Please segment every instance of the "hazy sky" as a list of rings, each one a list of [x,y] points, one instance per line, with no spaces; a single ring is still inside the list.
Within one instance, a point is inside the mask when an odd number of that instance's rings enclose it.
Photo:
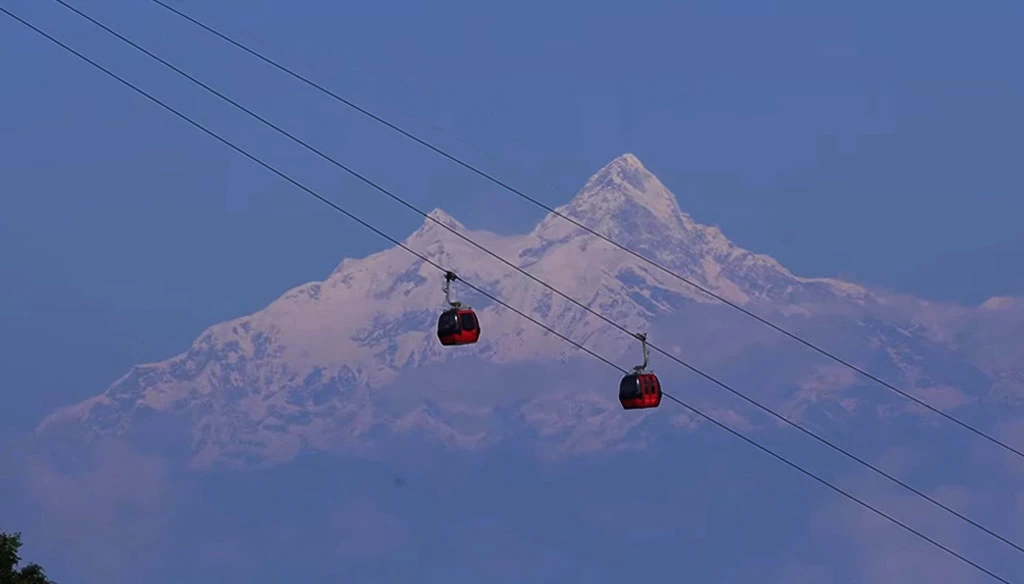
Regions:
[[[1024,49],[1019,30],[1024,7],[1018,2],[856,2],[837,9],[818,2],[709,2],[530,2],[488,6],[478,2],[172,1],[185,10],[554,205],[565,203],[592,172],[618,154],[632,151],[669,187],[698,222],[716,223],[738,244],[773,255],[799,274],[842,276],[934,298],[976,303],[992,295],[1024,294],[1024,179],[1021,174],[1024,80],[1017,62]],[[20,396],[0,413],[0,429],[29,429],[49,410],[101,391],[134,363],[165,358],[182,350],[205,326],[258,309],[292,286],[323,277],[342,259],[380,249],[388,244],[6,17],[0,17],[0,197],[0,365],[7,395]],[[426,209],[442,207],[471,227],[509,232],[527,230],[543,212],[279,73],[146,1],[75,0],[75,5]],[[404,239],[422,220],[50,0],[5,0],[4,6],[158,95],[397,237]]]

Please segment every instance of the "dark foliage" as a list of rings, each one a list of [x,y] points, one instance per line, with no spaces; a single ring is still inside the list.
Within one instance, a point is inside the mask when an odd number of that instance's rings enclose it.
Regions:
[[[0,531],[0,584],[56,584],[51,580],[47,578],[42,567],[36,564],[29,564],[18,570],[17,567],[21,560],[18,552],[22,545],[21,534],[17,533],[10,534]]]

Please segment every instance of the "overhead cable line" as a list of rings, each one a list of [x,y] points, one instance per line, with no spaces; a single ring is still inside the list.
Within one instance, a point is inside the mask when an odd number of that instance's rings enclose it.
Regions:
[[[135,85],[1,6],[0,11],[143,96],[210,136],[263,167],[335,210],[343,214],[426,263],[445,273],[450,272],[443,267],[384,232],[353,214],[281,171],[211,130]],[[704,419],[821,483],[837,493],[882,517],[976,569],[1005,584],[1012,584],[1004,578],[888,514],[867,503],[839,487],[809,471],[691,405],[680,399],[665,393],[666,397]],[[468,282],[463,281],[467,286],[584,352],[623,373],[627,372],[617,365],[557,331]]]
[[[568,301],[629,336],[636,336],[632,332],[613,320],[579,301],[482,245],[366,177],[225,95],[102,23],[63,0],[53,0],[112,35],[198,85],[228,103],[246,113],[369,186],[446,230],[509,267],[534,281]],[[1018,551],[1024,553],[1023,547],[894,476],[875,465],[821,436],[700,369],[652,343],[647,342],[648,346],[664,356],[810,437],[820,443],[871,470]]]
[[[318,90],[339,102],[365,115],[489,181],[614,246],[744,314],[876,383],[883,386],[909,400],[1024,459],[1023,451],[937,408],[829,351],[780,326],[695,282],[565,215],[541,201],[509,185],[495,176],[468,163],[404,129],[279,63],[161,0],[150,0],[158,5],[298,80]]]
[[[353,214],[274,167],[231,142],[133,84],[68,46],[0,6],[2,12],[38,33],[144,96],[242,155],[263,167],[337,211],[341,213],[440,271],[449,274],[449,270]],[[537,320],[469,282],[459,278],[465,285],[505,308],[527,319],[570,344],[620,371],[625,372],[622,368],[587,348],[552,329]]]

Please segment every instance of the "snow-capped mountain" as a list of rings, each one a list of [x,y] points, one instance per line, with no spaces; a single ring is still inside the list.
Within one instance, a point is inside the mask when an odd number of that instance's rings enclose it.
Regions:
[[[174,418],[185,430],[193,464],[287,460],[304,449],[369,449],[409,432],[458,448],[481,449],[511,435],[556,445],[558,452],[576,452],[606,448],[643,447],[643,425],[657,424],[651,412],[621,412],[615,394],[619,374],[518,315],[455,282],[454,296],[477,309],[483,330],[480,343],[464,348],[441,347],[435,336],[436,317],[444,306],[443,272],[397,247],[357,259],[346,259],[323,281],[296,286],[260,312],[210,327],[183,353],[163,362],[136,366],[101,395],[54,413],[38,427],[43,435],[70,435],[79,439],[132,435],[152,413]],[[602,169],[559,211],[727,299],[797,329],[942,406],[955,406],[987,396],[992,384],[1005,395],[1019,395],[1024,379],[1014,366],[1024,344],[1016,339],[992,354],[963,341],[988,325],[1024,322],[1020,300],[991,301],[979,310],[941,306],[872,291],[840,280],[796,277],[772,258],[736,247],[715,227],[699,224],[680,209],[674,195],[631,154],[621,155]],[[624,368],[639,362],[639,344],[629,336],[470,245],[440,225],[446,225],[631,331],[649,330],[651,342],[691,358],[696,364],[757,380],[757,394],[793,415],[834,420],[860,414],[869,398],[852,393],[863,380],[726,308],[704,293],[552,214],[525,235],[505,236],[470,230],[439,209],[403,243],[465,280]],[[666,418],[680,431],[694,422],[679,409]],[[733,421],[750,422],[724,405],[703,401]],[[651,362],[661,375],[686,376],[656,357]]]

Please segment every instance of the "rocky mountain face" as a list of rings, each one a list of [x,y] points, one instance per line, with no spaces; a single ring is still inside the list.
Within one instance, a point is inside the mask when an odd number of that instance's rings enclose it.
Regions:
[[[257,313],[209,327],[184,353],[162,362],[135,366],[100,395],[52,414],[38,428],[40,435],[85,440],[136,435],[155,417],[172,420],[188,459],[196,466],[270,464],[290,460],[304,450],[367,452],[407,436],[465,450],[484,449],[512,439],[560,454],[643,447],[653,432],[685,432],[697,422],[670,402],[657,411],[623,412],[615,399],[619,373],[457,281],[453,295],[478,310],[483,334],[477,346],[441,347],[435,335],[436,318],[444,306],[443,273],[397,246],[361,259],[345,259],[325,280],[297,286]],[[571,202],[557,210],[713,292],[805,336],[940,408],[956,408],[994,398],[1009,403],[1023,395],[1024,299],[994,299],[977,308],[941,305],[885,293],[838,280],[796,277],[772,258],[736,247],[715,227],[699,224],[680,209],[674,196],[633,156],[625,153],[596,173]],[[841,367],[725,306],[689,285],[551,214],[523,236],[503,236],[468,229],[439,209],[404,243],[474,285],[626,369],[641,358],[639,342],[473,247],[436,223],[443,223],[631,331],[648,331],[651,342],[718,376],[761,401],[810,423],[913,414],[916,410]],[[753,428],[766,423],[678,366],[655,354],[650,365],[666,382],[666,389],[699,403],[731,425]]]

